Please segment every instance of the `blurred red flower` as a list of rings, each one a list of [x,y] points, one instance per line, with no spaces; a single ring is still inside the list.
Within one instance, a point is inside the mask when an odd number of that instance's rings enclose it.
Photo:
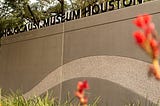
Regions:
[[[146,36],[147,36],[153,32],[155,28],[153,23],[151,21],[151,16],[148,14],[143,14],[145,15],[140,15],[136,17],[136,18],[133,22],[136,26],[144,30]]]
[[[136,26],[142,29],[137,31],[133,32],[134,38],[139,46],[145,50],[145,52],[149,54],[151,56],[152,60],[152,65],[150,67],[150,71],[155,77],[155,78],[160,80],[160,72],[159,59],[159,55],[160,43],[156,34],[155,26],[154,25],[151,21],[151,16],[148,14],[143,14],[145,15],[141,15],[137,16],[135,20],[133,21]]]
[[[136,16],[138,17],[133,21],[136,26],[142,28],[143,28],[148,24],[151,22],[151,16],[147,14],[143,14],[143,15]]]
[[[84,81],[79,81],[77,85],[77,89],[81,90],[88,89],[89,89],[89,86],[87,81],[86,80]]]
[[[75,97],[76,95],[79,99],[82,106],[85,106],[87,104],[88,100],[88,99],[85,95],[85,90],[90,88],[89,87],[87,80],[86,82],[86,80],[84,81],[79,81],[77,85],[77,90],[75,94]]]
[[[146,37],[143,32],[139,31],[137,31],[133,33],[133,35],[135,39],[138,44],[143,44],[145,42],[146,38]]]

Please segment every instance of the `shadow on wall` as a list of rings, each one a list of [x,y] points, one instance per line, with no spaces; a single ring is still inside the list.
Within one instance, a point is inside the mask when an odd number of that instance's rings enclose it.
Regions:
[[[110,81],[97,78],[88,78],[82,77],[84,78],[77,78],[68,80],[63,82],[62,85],[62,90],[61,101],[62,103],[68,100],[68,94],[70,98],[69,100],[74,98],[74,94],[76,90],[76,86],[78,81],[82,80],[86,80],[89,82],[90,88],[91,89],[87,90],[87,93],[86,93],[89,99],[89,104],[92,103],[93,103],[93,101],[99,97],[100,97],[100,101],[98,103],[99,106],[123,106],[127,105],[127,106],[131,103],[138,104],[138,103],[142,105],[140,106],[157,106],[156,104],[148,100],[147,97],[143,97],[137,94],[137,93],[130,90],[120,85]],[[48,91],[51,97],[54,95],[55,98],[55,91],[57,91],[60,85],[58,85],[52,88]],[[76,103],[77,103],[78,99],[77,98],[72,101]],[[45,93],[41,94],[44,95]]]
[[[156,103],[159,97],[158,93],[160,92],[160,83],[153,78],[155,77],[148,78],[148,63],[138,60],[125,57],[113,56],[90,56],[92,57],[87,57],[75,60],[63,65],[55,70],[47,76],[37,85],[35,87],[25,94],[25,97],[36,95],[40,95],[49,89],[53,89],[54,92],[55,90],[55,95],[59,97],[63,97],[60,99],[64,100],[65,96],[68,91],[72,93],[75,89],[77,81],[85,78],[86,79],[88,80],[90,85],[91,85],[91,89],[89,95],[89,97],[93,98],[99,96],[101,96],[104,104],[108,103],[112,106],[117,106],[116,101],[115,103],[116,100],[118,104],[124,105],[123,104],[131,101],[135,101],[142,100],[143,103],[145,103],[145,97],[148,96],[148,100],[152,101],[152,102]]]
[[[142,106],[151,106],[152,103],[152,106],[156,106],[157,105],[147,99],[146,97],[143,97],[137,94],[137,93],[130,90],[126,88],[121,86],[121,85],[115,83],[108,80],[104,80],[104,79],[84,77],[85,78],[77,78],[68,80],[63,82],[62,85],[63,85],[62,88],[61,99],[64,103],[67,98],[68,92],[72,98],[73,96],[74,98],[74,94],[76,89],[77,82],[84,79],[88,81],[91,89],[87,90],[87,95],[89,98],[89,103],[92,103],[95,99],[95,98],[99,97],[101,98],[99,104],[99,106],[125,106],[126,104],[135,103],[140,103],[141,105]],[[54,90],[56,90],[59,85],[58,85],[55,87],[50,89],[49,92],[54,92]]]

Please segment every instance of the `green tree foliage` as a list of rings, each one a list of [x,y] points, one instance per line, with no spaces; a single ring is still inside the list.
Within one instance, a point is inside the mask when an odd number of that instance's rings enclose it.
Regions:
[[[0,38],[4,30],[5,29],[9,29],[13,27],[20,27],[20,26],[29,22],[32,22],[37,24],[39,21],[51,16],[52,13],[61,13],[62,11],[61,5],[62,2],[55,0],[36,0],[38,1],[30,5],[30,1],[28,0],[4,0],[0,2]],[[70,7],[69,6],[68,4],[67,6],[67,2],[64,2],[63,6],[64,10],[63,11]]]
[[[73,9],[75,9],[84,8],[89,5],[92,5],[97,2],[100,3],[107,1],[111,1],[109,0],[70,0],[70,1],[72,4]],[[152,0],[144,0],[144,2],[150,1],[154,1]],[[129,0],[126,0],[126,2],[129,2]],[[117,4],[116,2],[115,7]],[[116,1],[117,0],[115,0],[115,1]],[[121,0],[121,1],[122,1],[123,0]]]
[[[77,9],[84,8],[89,5],[92,5],[96,2],[100,0],[73,0],[72,3],[72,7],[73,9]]]
[[[4,30],[5,29],[10,29],[13,27],[20,27],[20,26],[25,24],[29,22],[37,23],[41,20],[45,19],[49,17],[54,13],[61,13],[67,10],[73,10],[77,9],[84,8],[89,5],[92,5],[97,2],[103,2],[107,0],[36,0],[38,1],[36,2],[31,4],[29,0],[0,0],[0,38]],[[144,0],[147,1],[152,1],[150,0]],[[71,2],[69,3],[67,3],[67,1]]]
[[[30,10],[31,10],[31,8],[28,3],[29,3],[29,0],[3,0],[5,1],[1,2],[1,7],[2,9],[0,11],[0,28],[1,34],[4,29],[14,27],[19,26],[26,23],[28,20],[28,22],[31,21],[36,21],[35,16],[31,16],[33,15]]]

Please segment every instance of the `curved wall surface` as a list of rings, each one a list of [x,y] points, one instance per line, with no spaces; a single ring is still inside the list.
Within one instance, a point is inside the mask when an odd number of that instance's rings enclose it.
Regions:
[[[59,91],[63,101],[66,96],[68,91],[73,95],[76,88],[77,81],[86,79],[88,80],[90,85],[91,85],[89,92],[91,93],[90,98],[94,98],[100,96],[101,96],[105,106],[105,103],[107,103],[111,106],[124,106],[124,103],[128,103],[132,101],[137,102],[139,99],[144,105],[146,97],[151,101],[155,103],[156,103],[158,99],[156,98],[160,98],[160,95],[158,95],[160,90],[160,85],[159,81],[155,80],[154,77],[148,77],[148,63],[134,59],[124,57],[114,56],[90,56],[92,57],[87,57],[75,60],[64,65],[58,68],[44,78],[41,82],[28,92],[24,96],[29,97],[33,95],[39,95],[50,89],[56,90],[53,88],[56,86],[62,87],[60,88],[63,89]],[[62,81],[58,80],[61,76],[62,80]],[[63,81],[62,85],[59,84]]]
[[[155,78],[147,79],[147,71],[146,64],[150,62],[150,58],[141,50],[137,46],[134,41],[132,36],[132,32],[136,30],[132,22],[136,15],[146,13],[153,15],[153,21],[155,24],[158,32],[160,33],[159,29],[160,25],[159,21],[160,19],[160,10],[159,6],[160,2],[159,0],[155,0],[152,2],[148,2],[143,4],[120,9],[75,20],[40,29],[22,33],[12,36],[5,37],[1,39],[0,56],[0,87],[6,89],[11,89],[15,90],[20,89],[25,93],[34,89],[38,89],[35,86],[40,84],[47,78],[50,74],[55,72],[54,77],[48,79],[43,90],[39,87],[38,95],[51,86],[54,90],[54,85],[55,87],[56,95],[60,97],[62,96],[65,86],[69,89],[69,87],[61,82],[71,79],[71,83],[73,78],[82,77],[88,78],[97,76],[101,73],[102,76],[98,77],[98,80],[102,79],[107,81],[111,81],[144,97],[147,93],[151,95],[149,99],[155,102],[158,97],[156,94],[159,94],[159,86],[158,82],[153,79]],[[86,57],[91,56],[102,56],[119,56],[113,59],[115,63],[112,63],[112,58],[110,61],[104,60],[109,64],[111,61],[112,65],[103,65],[106,67],[100,70],[108,70],[103,72],[97,72],[100,67],[103,63],[94,61],[90,63],[88,67],[92,64],[98,64],[94,71],[89,70],[87,66],[83,67],[82,63],[73,64],[72,69],[78,68],[81,74],[80,76],[76,76],[78,72],[70,71],[66,72],[64,68],[62,68],[64,64],[68,64],[75,60]],[[134,65],[132,62],[132,67],[127,67],[124,65],[128,63],[128,59],[124,62],[125,58],[121,60],[125,63],[121,64],[120,59],[122,57],[131,58],[136,61]],[[138,67],[135,65],[136,63],[142,61],[145,63]],[[84,73],[80,71],[80,69],[88,70],[88,71]],[[144,86],[136,85],[141,83]],[[122,68],[117,68],[116,64]],[[122,69],[125,67],[126,72]],[[109,75],[106,79],[105,75]],[[115,79],[119,79],[117,83]],[[101,57],[99,61],[103,60]],[[153,95],[151,92],[154,90]],[[118,71],[113,71],[116,69]],[[122,72],[127,74],[120,73]],[[60,69],[60,71],[56,71]],[[151,87],[155,87],[155,89]],[[73,77],[69,76],[72,75]]]

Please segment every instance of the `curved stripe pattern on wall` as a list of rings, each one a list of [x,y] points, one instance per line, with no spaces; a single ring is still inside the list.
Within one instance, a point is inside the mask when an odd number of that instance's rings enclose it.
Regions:
[[[148,99],[154,102],[158,102],[157,101],[160,96],[160,82],[154,79],[154,77],[148,77],[148,66],[149,64],[143,61],[138,60],[125,57],[113,56],[90,56],[92,57],[79,58],[81,59],[74,60],[58,68],[51,73],[47,76],[37,85],[35,87],[25,94],[26,97],[30,96],[34,94],[39,95],[59,84],[62,82],[67,81],[71,79],[83,77],[90,78],[95,78],[107,80],[120,85],[120,86],[130,90],[144,97],[148,96]]]

